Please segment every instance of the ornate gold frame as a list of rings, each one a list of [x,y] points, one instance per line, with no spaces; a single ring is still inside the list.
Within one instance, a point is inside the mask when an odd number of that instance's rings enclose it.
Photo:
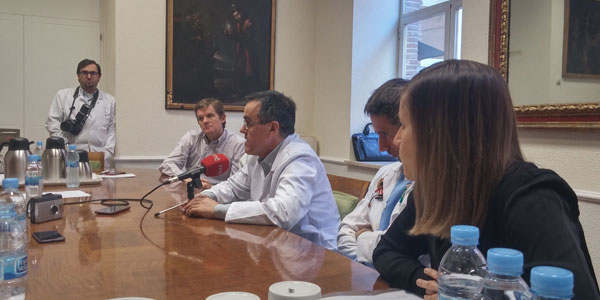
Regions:
[[[166,56],[166,95],[165,108],[168,109],[193,110],[195,106],[195,103],[178,103],[174,101],[173,96],[173,16],[173,0],[167,0],[167,13]],[[269,75],[269,89],[274,89],[274,74],[275,52],[275,31],[276,9],[276,0],[271,0],[271,21],[270,44]],[[244,111],[244,105],[232,105],[224,104],[225,111]]]
[[[522,128],[567,128],[600,129],[600,103],[574,103],[570,104],[556,104],[534,105],[515,106],[518,122],[518,126]],[[510,0],[490,0],[490,23],[489,46],[489,64],[499,71],[504,78],[508,81],[508,56],[509,42]]]

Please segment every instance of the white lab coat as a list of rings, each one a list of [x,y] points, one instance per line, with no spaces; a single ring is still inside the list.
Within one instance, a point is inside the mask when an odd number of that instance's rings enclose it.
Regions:
[[[339,214],[325,170],[320,160],[309,145],[300,139],[298,135],[292,134],[284,139],[270,171],[266,177],[257,156],[249,155],[246,163],[241,170],[225,181],[208,190],[215,195],[219,203],[231,203],[225,216],[225,221],[231,223],[264,224],[278,226],[303,237],[329,249],[335,249],[337,232],[340,220]]]
[[[385,231],[379,230],[381,215],[388,199],[403,171],[401,162],[397,162],[381,167],[371,182],[368,190],[364,198],[360,201],[352,212],[345,216],[340,225],[338,236],[338,250],[345,255],[360,262],[368,263],[372,263],[372,255],[374,250]],[[392,212],[390,225],[406,206],[406,198],[409,192],[405,192],[403,201],[397,203]],[[383,178],[383,195],[382,199],[375,199],[378,182]],[[370,227],[374,231],[368,231],[361,234],[357,239],[354,234],[364,227]]]
[[[60,124],[67,119],[73,99],[73,94],[77,88],[67,88],[59,90],[56,94],[50,107],[48,117],[45,126],[50,135],[64,138],[66,143],[75,144],[77,149],[96,152],[104,152],[105,157],[105,169],[110,169],[115,152],[116,134],[116,124],[115,99],[109,94],[99,90],[99,96],[96,103],[84,125],[81,132],[76,136],[68,132],[65,132],[60,129]],[[74,120],[81,107],[84,104],[91,105],[91,99],[85,100],[82,95],[83,89],[79,88],[79,94],[74,103],[74,107],[70,119]]]

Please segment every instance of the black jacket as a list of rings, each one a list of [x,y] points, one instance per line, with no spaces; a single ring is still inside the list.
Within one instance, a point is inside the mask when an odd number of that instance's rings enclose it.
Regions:
[[[523,277],[528,283],[531,267],[542,265],[555,266],[571,270],[574,274],[574,299],[600,299],[597,283],[581,225],[578,219],[579,211],[576,195],[566,182],[552,171],[538,168],[531,163],[515,162],[508,170],[492,194],[485,223],[481,229],[479,250],[485,255],[490,248],[502,247],[520,250],[524,255],[524,272]],[[424,290],[416,286],[416,279],[432,280],[422,272],[424,268],[416,259],[421,255],[430,254],[432,268],[437,269],[443,256],[450,245],[451,241],[428,235],[411,236],[406,233],[415,223],[415,208],[412,194],[408,199],[407,206],[390,227],[374,251],[373,258],[375,267],[391,287],[404,289],[423,296]]]

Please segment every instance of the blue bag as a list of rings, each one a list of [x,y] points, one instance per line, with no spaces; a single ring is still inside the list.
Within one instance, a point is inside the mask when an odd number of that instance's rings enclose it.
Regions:
[[[362,133],[357,133],[352,135],[352,141],[355,157],[357,161],[396,161],[397,159],[385,151],[381,152],[379,150],[379,137],[375,132],[371,132],[370,127],[373,123],[368,123],[364,128]]]

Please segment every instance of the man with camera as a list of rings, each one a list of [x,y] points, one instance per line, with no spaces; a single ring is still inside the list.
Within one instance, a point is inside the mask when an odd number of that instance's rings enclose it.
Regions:
[[[77,66],[76,74],[80,85],[76,87],[63,89],[58,91],[50,107],[49,114],[45,126],[51,136],[63,137],[70,144],[75,144],[78,149],[85,150],[89,152],[104,152],[104,169],[108,171],[112,167],[112,159],[114,155],[116,138],[115,129],[115,100],[113,96],[96,88],[102,75],[100,65],[93,60],[83,59]]]

